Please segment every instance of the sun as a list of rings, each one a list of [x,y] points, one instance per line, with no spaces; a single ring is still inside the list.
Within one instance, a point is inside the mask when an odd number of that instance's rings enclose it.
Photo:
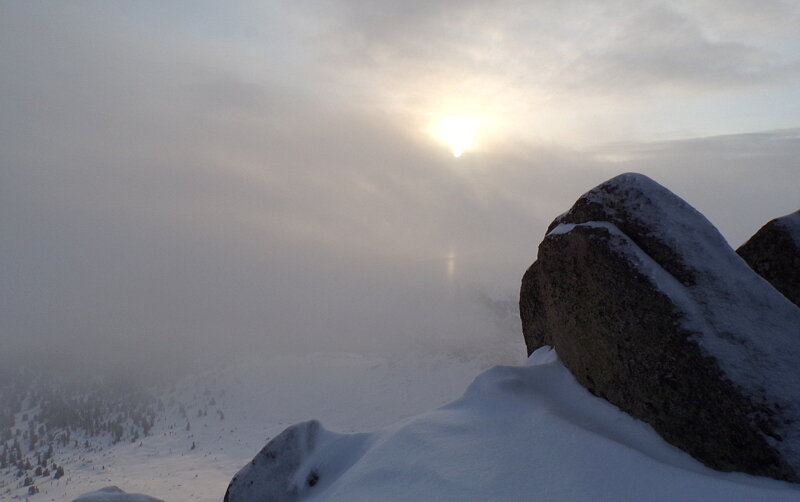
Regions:
[[[458,116],[447,116],[438,121],[434,129],[435,136],[449,147],[454,157],[458,158],[466,151],[474,147],[480,127],[480,120],[472,117]]]

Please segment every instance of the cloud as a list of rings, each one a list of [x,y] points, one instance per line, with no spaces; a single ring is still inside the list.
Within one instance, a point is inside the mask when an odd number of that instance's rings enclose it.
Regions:
[[[757,133],[717,136],[674,141],[609,145],[595,151],[593,157],[608,165],[616,165],[620,171],[637,170],[652,176],[692,204],[717,226],[733,247],[738,247],[770,219],[795,211],[798,204],[796,194],[800,187],[800,179],[797,175],[797,156],[800,151],[800,128],[789,129]]]
[[[662,89],[703,90],[716,92],[741,86],[768,85],[796,77],[800,68],[796,61],[785,61],[777,54],[763,48],[739,42],[713,39],[702,31],[698,24],[685,15],[661,5],[639,13],[622,26],[617,34],[603,47],[582,57],[576,66],[583,85],[598,86],[611,92],[628,92],[632,89]]]
[[[346,98],[388,109],[417,126],[436,114],[456,113],[459,109],[486,116],[504,124],[504,134],[524,135],[526,139],[562,142],[617,141],[637,131],[644,140],[660,135],[681,136],[669,123],[691,121],[704,101],[728,98],[728,102],[702,112],[717,128],[699,128],[693,133],[704,135],[726,132],[745,132],[746,120],[731,120],[730,113],[757,101],[762,113],[757,120],[762,124],[766,115],[773,116],[773,127],[786,127],[795,124],[775,103],[790,98],[800,67],[797,56],[798,40],[787,20],[800,19],[800,10],[793,5],[772,3],[765,9],[751,5],[707,2],[696,8],[690,3],[616,1],[612,2],[523,2],[508,0],[489,4],[474,2],[431,2],[421,6],[381,2],[363,4],[343,1],[325,4],[324,23],[309,41],[320,58],[319,73],[346,85]],[[763,29],[771,21],[775,30]]]
[[[478,305],[476,291],[500,291],[511,299],[548,223],[585,191],[622,170],[648,173],[698,206],[736,242],[768,219],[793,210],[799,186],[791,184],[799,149],[796,130],[671,142],[633,142],[618,111],[585,129],[593,139],[614,131],[627,141],[599,147],[590,142],[535,141],[523,130],[514,131],[457,160],[421,130],[425,121],[457,104],[545,131],[568,131],[618,104],[585,106],[587,99],[560,87],[609,67],[656,89],[658,71],[708,91],[738,60],[774,50],[754,42],[716,42],[685,16],[635,8],[629,3],[548,5],[531,10],[520,2],[505,2],[495,9],[477,2],[373,3],[361,10],[356,3],[240,5],[232,17],[207,5],[181,16],[175,7],[144,3],[125,12],[91,3],[54,5],[28,2],[4,7],[0,20],[0,87],[0,231],[0,312],[3,353],[14,354],[33,348],[64,359],[183,361],[205,354],[263,350],[410,350],[409,345],[460,346],[476,353],[517,336],[497,333]],[[690,49],[707,47],[684,69],[658,53],[659,40],[636,30],[641,13],[668,18]],[[626,60],[637,43],[647,47],[651,70]],[[726,60],[720,73],[709,76],[701,61],[715,56]],[[587,50],[596,50],[598,66],[568,73],[564,68],[589,63]],[[655,123],[660,118],[633,104],[625,111]],[[740,18],[726,23],[726,32],[742,31]],[[567,15],[579,6],[584,14]]]
[[[506,1],[487,4],[476,2],[436,2],[412,3],[372,2],[369,6],[343,1],[326,13],[334,18],[324,35],[322,52],[330,54],[334,65],[362,65],[380,73],[387,71],[395,75],[409,69],[444,73],[458,70],[493,78],[511,78],[515,86],[548,85],[556,88],[566,84],[585,92],[596,92],[608,77],[615,76],[614,85],[602,88],[604,92],[625,93],[630,87],[640,92],[650,87],[722,88],[747,84],[774,84],[777,77],[788,78],[796,75],[798,62],[795,53],[785,46],[798,46],[795,35],[774,36],[800,17],[800,8],[773,2],[765,9],[745,3],[704,2],[700,9],[678,3],[618,1],[599,4],[579,0],[555,3]],[[776,25],[778,29],[764,34],[764,25]]]

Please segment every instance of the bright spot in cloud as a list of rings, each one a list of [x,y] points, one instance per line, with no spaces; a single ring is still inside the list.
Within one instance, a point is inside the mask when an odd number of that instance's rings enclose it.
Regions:
[[[446,263],[447,275],[448,279],[453,280],[455,273],[455,262],[456,258],[455,254],[452,250],[445,258]]]
[[[452,152],[454,157],[458,158],[466,151],[474,147],[480,129],[481,121],[477,118],[458,116],[448,116],[441,119],[434,128],[434,134],[437,138],[448,146]]]

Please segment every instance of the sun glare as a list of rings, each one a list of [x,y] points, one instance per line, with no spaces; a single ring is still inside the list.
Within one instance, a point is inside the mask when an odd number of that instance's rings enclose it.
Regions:
[[[480,121],[474,118],[455,116],[449,116],[440,120],[435,127],[435,135],[450,148],[454,157],[458,158],[466,151],[472,148],[475,144],[477,134],[479,129]]]

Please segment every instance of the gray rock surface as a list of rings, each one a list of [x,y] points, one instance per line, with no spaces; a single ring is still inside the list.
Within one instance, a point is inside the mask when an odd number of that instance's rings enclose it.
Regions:
[[[737,253],[760,275],[791,301],[800,307],[800,210],[791,214],[772,220],[766,224],[743,245],[737,249]]]
[[[642,174],[623,174],[584,194],[571,209],[553,222],[539,248],[538,257],[523,278],[519,303],[523,332],[529,353],[543,345],[553,345],[564,363],[583,386],[632,415],[651,424],[662,437],[713,468],[761,475],[798,482],[800,473],[800,310],[750,270],[706,219],[684,201]]]

